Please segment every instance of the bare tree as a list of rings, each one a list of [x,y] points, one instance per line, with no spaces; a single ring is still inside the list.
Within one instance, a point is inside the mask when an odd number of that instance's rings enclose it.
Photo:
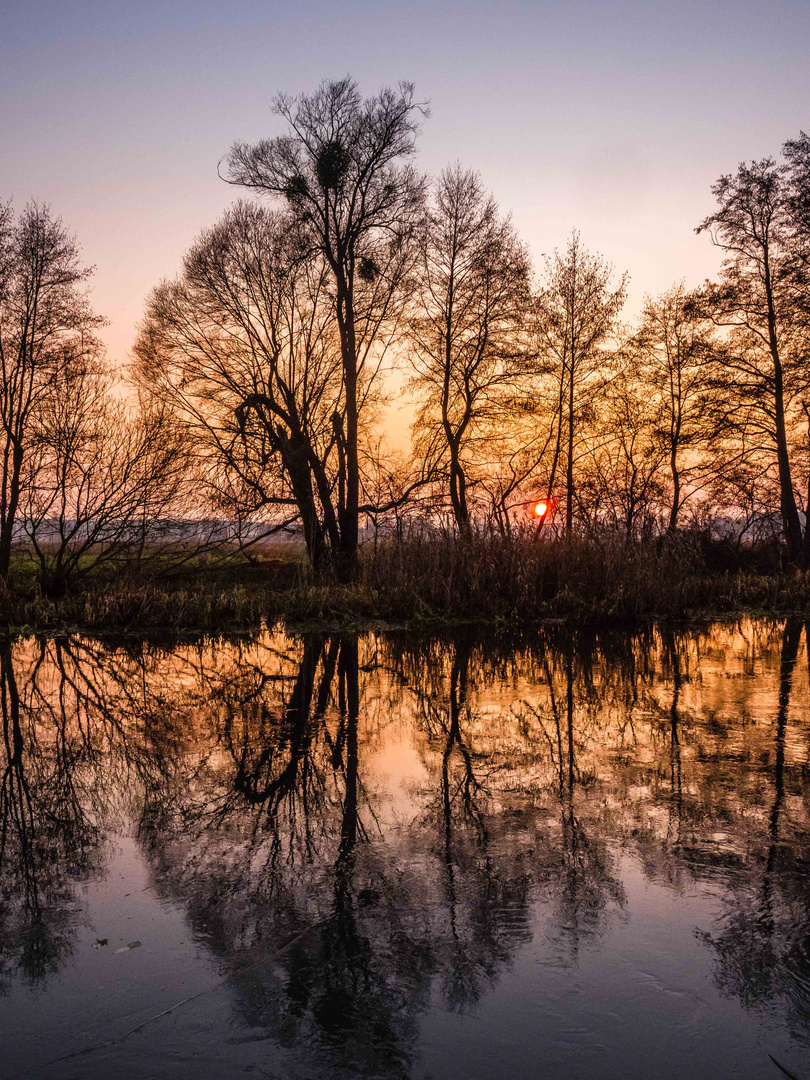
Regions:
[[[810,134],[801,132],[797,139],[787,141],[782,148],[783,155],[786,160],[787,204],[789,219],[789,230],[792,250],[806,265],[810,260]]]
[[[288,214],[273,212],[255,204],[239,203],[227,212],[217,225],[203,233],[187,255],[180,279],[160,285],[151,296],[135,348],[138,381],[173,414],[174,422],[185,432],[196,459],[196,469],[219,503],[240,514],[271,513],[278,527],[300,518],[312,567],[321,571],[329,557],[340,555],[341,536],[338,514],[345,477],[342,431],[346,403],[334,303],[324,265],[307,257]]]
[[[34,414],[21,503],[21,523],[38,564],[41,590],[51,596],[62,596],[71,580],[103,567],[130,565],[151,554],[151,546],[162,541],[185,476],[186,453],[180,433],[156,408],[134,408],[111,394],[112,377],[98,355],[89,355],[83,364],[64,365],[52,378],[47,396],[42,397]]]
[[[635,539],[647,539],[657,530],[665,495],[663,468],[669,457],[669,446],[659,433],[666,424],[666,405],[651,393],[629,365],[607,383],[595,421],[589,426],[580,482],[577,492],[577,502],[583,516],[590,517],[592,526],[601,528],[607,526],[621,533],[628,544]]]
[[[53,377],[77,358],[81,361],[93,344],[93,333],[103,322],[91,311],[85,294],[79,288],[92,271],[80,266],[77,242],[48,207],[30,202],[16,220],[8,206],[0,208],[0,583],[8,579],[13,539],[22,492],[23,469],[31,431],[32,417],[42,398],[50,392]]]
[[[490,519],[502,536],[511,534],[513,525],[524,525],[529,521],[538,528],[544,528],[554,515],[534,517],[534,509],[541,500],[537,495],[549,492],[549,452],[554,445],[557,431],[556,415],[544,409],[544,398],[536,392],[525,395],[516,394],[506,414],[499,438],[493,438],[493,453],[479,465],[480,487],[486,493]]]
[[[508,421],[518,385],[527,372],[527,343],[523,332],[529,307],[531,262],[509,219],[500,217],[495,199],[484,191],[478,175],[457,165],[444,171],[435,184],[421,239],[418,278],[409,330],[410,359],[414,370],[411,383],[422,403],[416,421],[419,448],[428,460],[446,463],[453,516],[459,531],[468,531],[470,523],[468,496],[472,472]]]
[[[575,500],[575,463],[580,435],[580,423],[591,405],[607,363],[605,345],[614,329],[626,296],[627,274],[623,275],[615,287],[611,282],[614,269],[599,256],[590,254],[583,246],[578,232],[573,231],[564,254],[557,251],[546,261],[545,281],[539,297],[537,325],[543,372],[556,386],[557,437],[549,477],[549,494],[552,494],[560,461],[565,461],[565,528],[568,535],[572,532]]]
[[[721,430],[738,433],[745,427],[758,449],[773,460],[778,473],[780,510],[784,537],[791,561],[798,562],[803,558],[802,530],[795,494],[789,446],[791,425],[799,418],[800,401],[810,387],[810,330],[807,300],[808,266],[796,253],[790,208],[791,190],[783,169],[770,158],[740,165],[736,173],[722,176],[712,187],[719,208],[702,222],[697,232],[709,231],[713,243],[726,253],[719,284],[707,283],[702,296],[703,311],[727,333],[715,385],[714,402],[719,411]]]
[[[633,349],[632,372],[650,400],[658,402],[661,408],[658,436],[667,454],[671,488],[667,531],[674,532],[677,528],[680,514],[686,501],[700,489],[709,469],[706,451],[710,434],[703,397],[710,363],[713,357],[712,329],[693,302],[683,283],[679,283],[657,298],[646,297],[641,325],[631,345]]]
[[[322,84],[314,94],[292,98],[282,94],[276,99],[275,110],[288,124],[288,133],[253,145],[235,144],[228,157],[228,181],[284,199],[303,243],[314,258],[322,260],[334,290],[345,400],[343,415],[334,425],[339,471],[337,516],[339,569],[344,576],[352,576],[357,560],[361,498],[360,440],[362,412],[396,325],[403,295],[402,284],[411,264],[410,239],[420,214],[424,184],[407,162],[414,153],[419,116],[425,112],[414,102],[412,85],[405,83],[364,100],[349,77]]]

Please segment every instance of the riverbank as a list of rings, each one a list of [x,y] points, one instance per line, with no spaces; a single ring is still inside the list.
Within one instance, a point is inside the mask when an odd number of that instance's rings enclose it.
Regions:
[[[268,622],[282,622],[288,626],[361,627],[376,623],[420,626],[477,622],[523,625],[550,619],[595,623],[626,623],[743,613],[810,616],[810,573],[782,568],[761,554],[730,557],[683,540],[658,542],[645,546],[587,540],[540,542],[531,537],[484,536],[463,542],[455,538],[430,536],[386,543],[364,552],[357,580],[347,585],[331,580],[312,581],[298,561],[271,560],[253,564],[228,561],[150,576],[129,572],[107,580],[88,578],[56,599],[41,595],[33,578],[15,579],[0,602],[0,625],[7,631],[163,629],[208,632],[250,630]]]

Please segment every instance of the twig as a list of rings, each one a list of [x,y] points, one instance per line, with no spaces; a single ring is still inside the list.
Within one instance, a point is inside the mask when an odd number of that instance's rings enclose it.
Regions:
[[[791,1080],[798,1080],[795,1074],[790,1071],[778,1061],[770,1054],[768,1055],[771,1060],[782,1073]]]

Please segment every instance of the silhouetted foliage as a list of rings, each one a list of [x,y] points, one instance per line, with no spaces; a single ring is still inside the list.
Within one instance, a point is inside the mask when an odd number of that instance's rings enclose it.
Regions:
[[[288,134],[252,145],[236,144],[229,153],[227,169],[230,182],[284,199],[304,246],[324,265],[334,296],[343,380],[344,408],[334,418],[334,436],[339,454],[336,522],[340,531],[340,571],[350,577],[356,565],[361,497],[361,463],[360,440],[363,408],[400,315],[406,281],[413,259],[413,234],[421,213],[424,183],[410,165],[423,109],[414,102],[413,87],[405,82],[363,101],[353,80],[346,78],[322,84],[314,94],[293,98],[282,95],[276,99],[276,112],[287,122]]]
[[[699,225],[726,254],[718,280],[689,291],[682,282],[646,303],[636,327],[620,324],[629,283],[573,231],[564,251],[553,251],[535,281],[529,252],[476,173],[457,164],[430,180],[412,166],[424,108],[407,82],[365,98],[348,76],[274,103],[286,132],[254,144],[234,144],[223,167],[228,182],[274,199],[276,208],[238,201],[188,249],[179,277],[158,285],[148,301],[123,395],[117,395],[86,296],[76,242],[49,210],[32,203],[16,221],[7,206],[0,213],[1,448],[0,579],[12,611],[12,546],[20,581],[35,567],[41,592],[60,601],[80,578],[131,571],[130,593],[110,606],[164,609],[167,595],[143,575],[228,562],[261,565],[276,550],[294,567],[302,546],[315,590],[291,597],[300,615],[323,603],[373,614],[400,608],[406,578],[411,615],[442,590],[401,572],[402,561],[419,551],[414,571],[438,564],[459,566],[482,551],[505,560],[497,596],[484,609],[516,614],[527,596],[579,609],[578,582],[527,583],[509,570],[516,552],[539,574],[572,551],[589,551],[600,568],[614,557],[615,541],[639,552],[621,561],[626,582],[669,557],[692,579],[670,583],[660,606],[704,588],[705,575],[750,566],[764,574],[810,561],[810,154],[806,132],[784,143],[781,158],[745,163],[712,186],[718,208]],[[396,363],[415,410],[409,454],[393,451],[385,431],[393,392],[383,376]],[[491,578],[485,561],[450,577],[447,614],[471,606],[453,591],[461,578],[476,595]],[[639,579],[602,613],[650,611],[649,582]],[[760,582],[739,584],[738,596],[757,594]],[[537,546],[566,538],[556,556]],[[246,609],[232,596],[220,609]],[[737,586],[720,590],[726,607]]]

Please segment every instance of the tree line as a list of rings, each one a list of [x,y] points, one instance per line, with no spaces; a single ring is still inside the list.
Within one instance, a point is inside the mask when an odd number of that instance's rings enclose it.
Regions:
[[[587,249],[578,232],[536,268],[524,242],[476,173],[457,164],[430,179],[415,167],[416,142],[427,110],[408,83],[364,99],[351,78],[323,83],[314,93],[275,99],[285,134],[253,144],[235,144],[219,166],[225,181],[262,197],[238,201],[190,246],[178,277],[161,282],[149,297],[124,381],[104,356],[76,240],[48,207],[32,202],[16,217],[9,204],[0,210],[0,582],[9,580],[14,546],[26,543],[50,592],[107,560],[147,559],[191,519],[211,541],[226,535],[210,523],[230,522],[228,537],[248,546],[273,532],[300,531],[312,569],[351,579],[364,534],[441,527],[466,537],[481,529],[611,533],[633,543],[691,528],[722,534],[737,542],[763,536],[778,539],[791,564],[810,563],[810,135],[785,142],[780,157],[745,163],[712,185],[716,208],[698,226],[724,254],[718,279],[689,290],[682,281],[646,303],[634,326],[622,321],[629,280]],[[392,452],[382,436],[393,368],[415,407],[410,454]]]

